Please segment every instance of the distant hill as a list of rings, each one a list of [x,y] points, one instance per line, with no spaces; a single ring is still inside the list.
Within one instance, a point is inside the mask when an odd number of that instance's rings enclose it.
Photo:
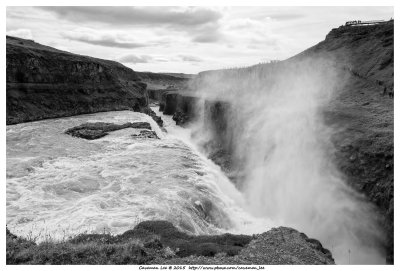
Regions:
[[[191,79],[192,78],[196,75],[195,74],[191,74],[177,73],[163,73],[161,74],[170,75],[176,77]]]
[[[187,88],[188,81],[195,76],[190,74],[176,73],[162,73],[142,72],[136,72],[141,80],[146,83],[149,90],[161,90],[169,88],[178,89],[183,89]]]

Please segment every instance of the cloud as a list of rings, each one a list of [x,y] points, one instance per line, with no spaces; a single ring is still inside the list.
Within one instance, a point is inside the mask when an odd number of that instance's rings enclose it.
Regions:
[[[197,26],[217,21],[223,16],[218,12],[210,9],[200,8],[154,7],[81,7],[77,6],[69,7],[54,6],[52,7],[37,7],[37,8],[55,13],[59,17],[75,22],[81,22],[85,21],[105,23],[116,26],[149,25],[157,25],[164,24],[164,25],[184,27]]]
[[[179,56],[182,61],[191,62],[201,62],[204,61],[200,58],[195,56],[185,55],[179,55]]]
[[[270,36],[270,37],[253,38],[250,40],[250,44],[254,45],[271,46],[276,46],[278,44],[279,40],[279,38],[274,36]]]
[[[362,20],[374,18],[388,19],[393,16],[393,7],[273,7],[262,6],[220,7],[95,7],[36,7],[8,6],[6,10],[6,34],[29,38],[33,35],[34,39],[44,44],[79,54],[108,59],[114,59],[131,53],[140,58],[133,61],[149,62],[130,65],[153,71],[169,71],[197,73],[202,70],[215,69],[237,65],[250,65],[264,58],[273,59],[285,59],[321,41],[330,29],[337,27],[350,18],[358,18]],[[181,59],[179,55],[195,56],[203,60],[202,62],[188,61]],[[142,55],[150,55],[153,59],[143,58]],[[32,32],[24,31],[19,29],[28,29]],[[68,35],[71,42],[66,40]]]
[[[202,62],[204,61],[200,58],[195,56],[189,55],[179,55],[175,57],[169,59],[162,56],[158,56],[142,55],[139,56],[134,54],[130,54],[126,55],[116,59],[116,61],[128,64],[146,63],[169,62],[177,62],[179,61],[197,63]]]
[[[136,42],[126,41],[121,40],[116,36],[111,34],[105,33],[99,33],[92,31],[81,31],[77,30],[75,31],[71,31],[60,33],[65,38],[72,40],[83,42],[90,44],[103,46],[129,49],[150,46],[150,44]]]
[[[293,13],[289,14],[291,13],[283,14],[285,13],[275,13],[277,14],[272,14],[267,17],[278,20],[282,21],[295,20],[300,19],[306,17],[306,15],[305,14]]]
[[[169,62],[171,61],[166,58],[160,57],[158,57],[153,59],[155,60],[153,61],[158,62]]]
[[[268,19],[252,20],[254,19],[246,18],[237,18],[239,19],[234,19],[229,22],[227,28],[229,29],[236,30],[258,28],[264,28],[268,21]]]
[[[126,63],[135,64],[140,63],[149,63],[149,61],[153,60],[153,57],[147,55],[137,56],[133,54],[128,54],[130,55],[126,55],[121,57],[120,58],[116,60],[123,63]]]
[[[216,29],[214,29],[209,31],[205,30],[199,31],[199,34],[196,34],[192,40],[193,42],[202,43],[215,43],[221,41],[223,38],[225,36]]]
[[[145,27],[151,27],[158,30],[158,33],[168,33],[172,30],[185,33],[184,37],[189,38],[192,42],[207,43],[211,43],[219,41],[222,35],[219,32],[222,13],[213,9],[201,7],[78,7],[36,7],[39,9],[54,13],[58,17],[69,21],[70,22],[84,24],[89,22],[92,28],[94,23],[104,24],[108,27],[116,27],[134,29],[136,30]],[[108,39],[100,42],[92,39],[80,38],[81,41],[109,46],[113,45]],[[121,46],[130,46],[122,44]]]
[[[6,35],[17,37],[25,39],[33,39],[33,37],[32,33],[30,29],[17,29],[15,30],[11,30],[6,32]]]
[[[218,42],[220,38],[217,34],[213,33],[205,33],[198,35],[192,39],[192,41],[200,43],[211,43]]]

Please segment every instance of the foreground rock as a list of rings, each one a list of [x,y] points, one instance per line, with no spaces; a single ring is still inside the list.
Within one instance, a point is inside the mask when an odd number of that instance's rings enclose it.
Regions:
[[[117,62],[78,55],[63,51],[36,43],[33,41],[7,36],[6,41],[6,124],[13,124],[44,119],[107,111],[124,110],[133,110],[138,112],[147,108],[148,100],[145,83],[143,83],[134,71]]]
[[[150,124],[146,122],[137,122],[133,123],[129,122],[124,124],[117,124],[111,123],[98,122],[94,123],[85,123],[75,127],[69,129],[64,132],[74,137],[84,138],[85,139],[92,140],[100,138],[106,136],[110,132],[123,129],[129,128],[142,129],[146,129],[151,130]]]
[[[304,233],[301,233],[294,229],[285,227],[274,228],[267,232],[255,236],[253,240],[236,255],[232,257],[222,253],[214,257],[194,256],[183,258],[175,258],[167,260],[157,259],[151,262],[155,264],[176,264],[183,265],[188,264],[193,265],[202,265],[206,264],[215,265],[221,264],[226,265],[236,264],[249,265],[255,264],[260,265],[295,265],[304,264],[308,265],[331,264],[335,264],[330,251],[322,247],[321,243],[317,240],[308,238]]]
[[[194,236],[180,231],[167,221],[146,221],[139,224],[134,228],[120,235],[113,236],[108,234],[82,234],[63,242],[46,242],[38,244],[19,237],[6,230],[7,242],[6,248],[7,252],[6,264],[191,264],[277,264],[335,264],[329,251],[323,248],[317,240],[310,239],[304,234],[290,228],[281,227],[256,236],[224,234],[220,235]]]

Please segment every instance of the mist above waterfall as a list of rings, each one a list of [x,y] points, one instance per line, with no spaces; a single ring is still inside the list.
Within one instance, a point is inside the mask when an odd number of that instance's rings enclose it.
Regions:
[[[256,216],[268,218],[281,225],[293,227],[321,241],[325,247],[331,250],[337,263],[357,263],[361,264],[384,263],[384,256],[381,252],[384,236],[379,228],[377,213],[363,197],[348,186],[345,178],[334,165],[334,148],[330,140],[335,128],[325,125],[323,111],[340,91],[346,81],[347,73],[328,59],[309,59],[296,60],[253,66],[254,67],[202,72],[193,83],[193,88],[207,101],[218,102],[218,107],[224,107],[213,115],[205,110],[198,122],[201,132],[201,139],[206,151],[210,151],[210,144],[204,144],[205,141],[214,142],[213,146],[221,147],[231,154],[233,163],[241,170],[241,178],[238,184],[247,202],[248,211]],[[215,125],[210,125],[210,117]]]

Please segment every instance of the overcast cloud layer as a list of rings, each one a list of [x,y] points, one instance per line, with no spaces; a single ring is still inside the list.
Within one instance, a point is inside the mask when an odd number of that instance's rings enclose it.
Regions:
[[[40,43],[75,53],[119,61],[135,70],[141,71],[197,73],[204,70],[251,65],[271,60],[282,60],[292,56],[323,40],[330,30],[343,24],[349,20],[360,20],[389,19],[393,16],[393,7],[183,7],[7,7],[7,34],[23,38],[32,39]]]

